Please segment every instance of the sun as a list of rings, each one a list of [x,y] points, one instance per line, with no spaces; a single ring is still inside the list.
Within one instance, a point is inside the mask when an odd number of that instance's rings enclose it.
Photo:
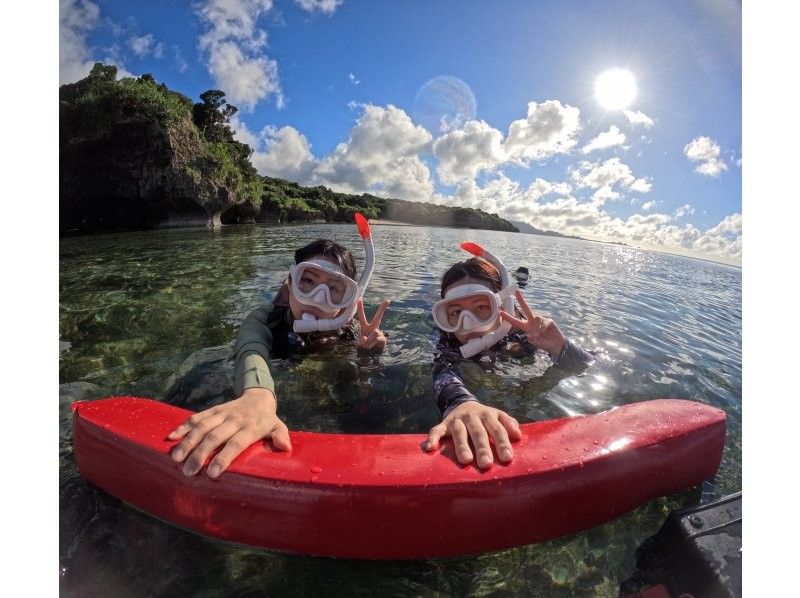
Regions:
[[[607,110],[620,110],[626,108],[635,100],[637,93],[637,87],[635,77],[630,71],[623,69],[615,68],[604,72],[599,75],[595,82],[595,96],[599,104]]]

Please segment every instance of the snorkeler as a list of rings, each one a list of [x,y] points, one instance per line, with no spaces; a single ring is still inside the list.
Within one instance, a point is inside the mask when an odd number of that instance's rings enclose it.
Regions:
[[[460,246],[476,257],[455,264],[444,274],[441,284],[441,300],[434,304],[432,314],[440,335],[434,359],[433,382],[434,395],[443,421],[432,428],[422,448],[427,451],[437,449],[441,437],[452,436],[457,459],[462,464],[473,462],[473,453],[469,445],[470,439],[475,449],[474,459],[481,470],[493,464],[490,436],[501,462],[509,462],[513,456],[511,442],[521,439],[519,423],[504,411],[484,405],[467,389],[457,369],[459,361],[472,358],[487,368],[498,352],[533,355],[536,349],[548,351],[554,365],[586,367],[595,357],[566,338],[553,320],[536,315],[526,302],[520,290],[513,287],[506,269],[501,261],[475,243],[464,243]],[[514,296],[520,309],[515,309]]]
[[[274,385],[267,363],[270,357],[284,358],[292,353],[305,352],[339,341],[354,341],[358,350],[379,351],[386,346],[386,337],[380,329],[381,320],[389,304],[388,299],[382,302],[371,321],[365,315],[362,297],[374,269],[374,252],[368,222],[359,214],[355,216],[366,251],[365,267],[357,284],[355,261],[349,250],[331,240],[318,240],[295,251],[295,264],[273,300],[258,307],[242,322],[234,348],[235,368],[234,393],[238,398],[193,415],[167,437],[172,440],[183,439],[172,452],[173,461],[184,462],[183,473],[190,476],[199,472],[208,457],[221,448],[209,463],[207,474],[216,479],[242,451],[261,438],[270,438],[275,448],[282,451],[292,450],[288,428],[277,416],[277,402]],[[360,334],[353,332],[352,321],[357,312]]]

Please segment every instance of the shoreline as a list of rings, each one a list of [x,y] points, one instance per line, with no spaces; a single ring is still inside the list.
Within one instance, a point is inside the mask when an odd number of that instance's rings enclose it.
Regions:
[[[370,219],[369,221],[370,225],[400,226],[426,226],[424,225],[419,225],[408,223],[390,220]]]

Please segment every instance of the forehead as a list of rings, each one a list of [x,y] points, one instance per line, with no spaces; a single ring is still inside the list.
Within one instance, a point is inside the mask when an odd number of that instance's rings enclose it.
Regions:
[[[467,276],[456,281],[444,289],[445,294],[452,289],[458,288],[458,287],[466,285],[480,285],[492,292],[495,292],[491,286],[487,281]]]

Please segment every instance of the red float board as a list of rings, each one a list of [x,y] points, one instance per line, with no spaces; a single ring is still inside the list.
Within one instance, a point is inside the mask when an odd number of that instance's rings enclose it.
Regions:
[[[291,432],[292,453],[274,452],[268,442],[254,443],[215,481],[202,472],[187,478],[169,454],[177,442],[165,439],[192,412],[152,400],[125,396],[73,404],[74,451],[80,474],[105,491],[157,517],[205,535],[249,545],[313,555],[371,559],[414,559],[476,554],[548,540],[608,522],[650,499],[683,491],[713,477],[720,464],[725,438],[725,411],[692,401],[662,399],[629,404],[599,414],[522,424],[523,439],[514,444],[514,459],[508,465],[497,463],[487,471],[457,465],[451,441],[444,441],[441,450],[426,454],[419,447],[426,434],[356,435]]]

